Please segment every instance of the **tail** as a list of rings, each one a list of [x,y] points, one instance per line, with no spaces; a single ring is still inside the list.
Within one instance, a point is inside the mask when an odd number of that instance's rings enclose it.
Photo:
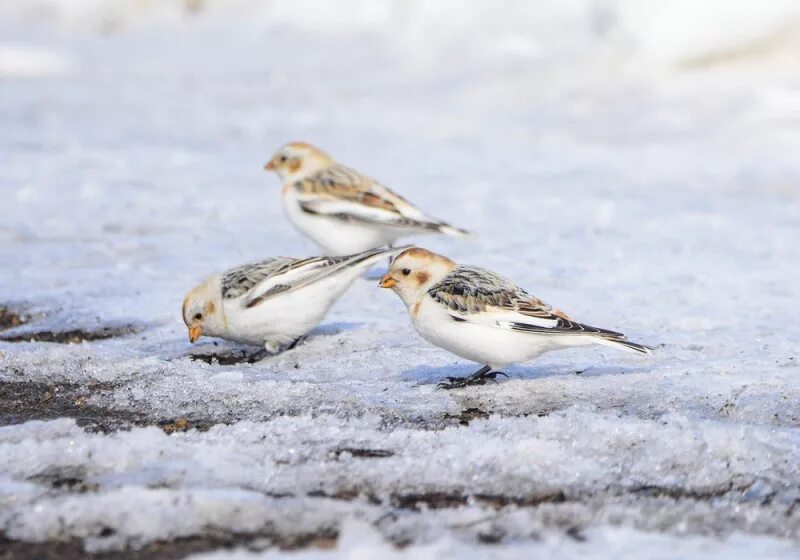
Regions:
[[[443,222],[435,224],[435,230],[439,233],[451,236],[460,237],[465,237],[474,236],[474,234],[467,230],[455,227]]]
[[[653,350],[652,348],[641,344],[626,340],[623,335],[611,336],[594,336],[595,342],[642,355],[650,355]]]
[[[411,248],[412,244],[396,247],[383,247],[371,249],[363,252],[338,258],[345,260],[348,267],[363,265],[367,265],[371,266],[386,257],[392,259],[407,249]]]

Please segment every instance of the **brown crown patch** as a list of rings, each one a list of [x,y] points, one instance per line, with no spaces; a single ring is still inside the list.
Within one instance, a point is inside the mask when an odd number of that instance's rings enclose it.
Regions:
[[[305,152],[305,156],[315,160],[318,160],[322,162],[333,162],[333,159],[326,153],[313,145],[303,142],[293,142],[286,145],[285,147]]]
[[[288,147],[309,149],[316,150],[317,148],[309,143],[298,141],[294,142],[291,142],[287,144]]]
[[[300,150],[304,150],[317,157],[328,159],[332,159],[324,151],[313,145],[305,142],[292,142],[286,145],[287,147]]]
[[[405,256],[415,257],[430,258],[437,256],[436,254],[426,249],[418,247],[412,247],[407,249],[398,255],[398,258]]]
[[[412,247],[399,254],[395,260],[397,260],[405,256],[414,257],[439,261],[451,264],[456,264],[451,259],[420,247]]]

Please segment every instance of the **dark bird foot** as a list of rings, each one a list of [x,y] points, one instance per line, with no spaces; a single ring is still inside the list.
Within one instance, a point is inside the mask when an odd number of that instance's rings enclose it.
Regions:
[[[285,350],[291,350],[298,346],[300,344],[305,341],[307,335],[303,335],[297,338],[288,345]]]
[[[265,348],[262,348],[251,354],[247,355],[246,353],[243,353],[244,360],[248,363],[255,363],[260,361],[266,358],[271,355]]]
[[[492,371],[489,366],[485,366],[476,372],[466,377],[446,377],[437,384],[437,389],[449,390],[454,389],[461,388],[473,385],[484,385],[489,380],[496,381],[496,376],[501,375],[508,378],[508,375],[500,371]]]

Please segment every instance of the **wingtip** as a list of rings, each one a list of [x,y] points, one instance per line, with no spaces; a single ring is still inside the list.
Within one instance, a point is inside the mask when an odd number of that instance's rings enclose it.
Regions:
[[[385,250],[380,253],[381,257],[389,257],[390,260],[393,260],[402,253],[411,248],[415,245],[408,244],[402,246],[386,248]]]
[[[476,233],[464,229],[451,226],[447,224],[441,224],[439,227],[439,231],[446,235],[457,237],[476,237]]]
[[[406,250],[413,247],[413,245],[409,244],[407,245],[392,247],[378,247],[364,251],[364,252],[349,256],[356,259],[360,262],[376,261],[382,258],[389,257],[390,259],[395,257]]]
[[[389,247],[385,249],[388,253],[388,251],[400,253],[415,246],[414,244],[405,244],[407,245]]]
[[[652,355],[654,348],[652,347],[637,343],[626,340],[618,340],[617,343],[622,346],[626,349],[630,351],[635,352],[641,355],[646,356]]]

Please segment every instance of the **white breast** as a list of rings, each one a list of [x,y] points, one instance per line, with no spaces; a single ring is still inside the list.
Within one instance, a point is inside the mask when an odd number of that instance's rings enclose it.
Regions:
[[[576,336],[532,334],[503,328],[458,321],[454,320],[444,307],[425,294],[418,307],[412,306],[408,309],[412,315],[413,323],[420,335],[428,341],[463,358],[498,369],[512,364],[526,362],[546,352],[572,346],[584,345],[591,342]]]

